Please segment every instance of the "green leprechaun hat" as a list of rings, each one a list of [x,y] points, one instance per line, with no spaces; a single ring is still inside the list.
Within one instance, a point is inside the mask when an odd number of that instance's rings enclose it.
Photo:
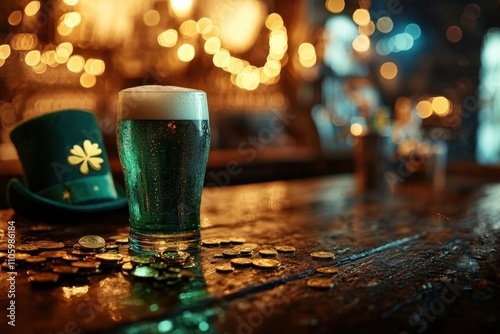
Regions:
[[[46,114],[21,122],[11,132],[10,137],[17,150],[23,170],[24,183],[15,178],[10,181],[7,188],[7,202],[17,213],[30,218],[56,217],[86,213],[92,214],[126,207],[127,201],[124,190],[114,184],[101,134],[94,113],[80,110],[64,110]]]

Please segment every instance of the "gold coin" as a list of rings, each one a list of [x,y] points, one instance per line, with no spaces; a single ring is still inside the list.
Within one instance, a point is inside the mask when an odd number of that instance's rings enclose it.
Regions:
[[[42,256],[50,259],[54,259],[61,258],[65,255],[67,254],[67,252],[62,250],[54,250],[50,251],[44,251],[38,254],[40,256]]]
[[[239,245],[240,246],[236,246],[232,249],[239,251],[241,255],[251,255],[253,254],[253,250],[252,248],[247,246]]]
[[[231,264],[235,266],[244,267],[249,266],[252,264],[252,260],[248,258],[234,258],[230,260]]]
[[[96,254],[95,257],[98,260],[102,261],[117,262],[123,259],[123,255],[119,254],[109,253],[103,253],[101,254]]]
[[[122,270],[129,271],[131,271],[134,267],[134,265],[130,262],[125,262],[122,266]]]
[[[75,256],[71,254],[64,254],[62,257],[63,260],[68,261],[76,261],[80,260],[80,257]]]
[[[15,260],[18,261],[24,261],[28,259],[28,258],[32,256],[31,255],[26,253],[15,253]]]
[[[83,248],[88,249],[101,249],[106,246],[104,245],[106,244],[105,240],[101,236],[95,235],[87,235],[82,237],[78,240],[78,244]]]
[[[334,286],[334,282],[332,280],[325,278],[312,278],[307,281],[307,285],[312,288],[321,289],[328,289],[333,287]]]
[[[263,269],[275,269],[279,268],[281,264],[278,260],[270,259],[254,259],[252,262],[253,265],[258,268]]]
[[[265,248],[258,251],[261,256],[275,256],[277,255],[277,251],[275,249],[271,248]]]
[[[232,244],[244,244],[246,241],[246,239],[241,237],[233,237],[229,239]]]
[[[51,271],[57,274],[66,275],[75,274],[78,272],[79,268],[73,266],[65,265],[67,266],[61,265],[57,265],[59,266],[53,266]]]
[[[39,250],[39,249],[36,245],[30,244],[22,244],[20,245],[16,245],[16,251],[23,252],[35,252]]]
[[[282,246],[277,246],[274,248],[278,251],[276,252],[285,253],[292,253],[296,251],[295,247],[286,245],[280,245]]]
[[[123,237],[125,238],[116,238],[115,241],[117,244],[128,244],[129,242],[129,241],[128,237]]]
[[[25,260],[27,263],[34,264],[44,263],[47,259],[46,257],[40,256],[31,256]]]
[[[215,268],[217,272],[223,272],[225,273],[234,271],[234,267],[230,266],[232,265],[224,264],[226,265],[220,265]]]
[[[117,244],[106,244],[105,248],[108,250],[118,250],[120,246]]]
[[[56,242],[45,240],[41,240],[39,241],[31,242],[31,245],[34,245],[41,250],[48,250],[61,249],[65,247],[65,244],[62,242]]]
[[[321,268],[317,268],[316,270],[318,273],[329,274],[336,274],[338,271],[338,269],[333,267],[319,267]]]
[[[316,259],[333,259],[335,256],[335,254],[330,252],[324,251],[317,251],[319,252],[314,252],[310,253],[311,256]]]
[[[231,258],[236,257],[240,255],[240,251],[232,249],[222,250],[222,254],[224,257]]]
[[[230,239],[221,239],[219,240],[220,244],[227,245],[228,245],[232,242],[231,241]]]
[[[218,239],[212,238],[202,239],[202,246],[210,247],[219,246],[220,244],[220,240]]]
[[[73,266],[82,269],[96,269],[100,266],[100,262],[98,261],[75,261],[70,264]]]
[[[47,272],[43,272],[45,273],[37,273],[29,276],[28,280],[31,284],[36,285],[46,285],[56,283],[59,279],[59,274]]]

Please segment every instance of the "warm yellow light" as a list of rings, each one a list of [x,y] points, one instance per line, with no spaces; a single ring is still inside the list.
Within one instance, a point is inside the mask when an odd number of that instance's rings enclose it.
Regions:
[[[341,13],[344,10],[345,6],[345,1],[343,0],[326,0],[325,5],[326,8],[331,12],[335,14]]]
[[[265,21],[265,23],[266,27],[270,30],[277,30],[282,28],[284,24],[282,17],[278,14],[276,13],[272,13],[268,15]]]
[[[67,42],[63,42],[56,48],[56,52],[59,57],[68,57],[72,54],[73,50],[73,46],[71,43]]]
[[[5,59],[0,58],[0,67],[2,67],[5,63]]]
[[[364,126],[358,123],[352,123],[350,127],[350,131],[353,136],[361,136],[365,131]]]
[[[21,23],[23,14],[22,13],[20,10],[15,10],[9,15],[8,20],[9,24],[13,25],[11,26],[16,26],[20,24]]]
[[[282,30],[275,30],[271,32],[269,41],[270,49],[271,52],[283,54],[287,50],[288,46],[288,38],[286,32]]]
[[[216,67],[220,67],[220,68],[228,66],[231,58],[230,54],[227,50],[223,49],[222,49],[218,51],[218,52],[214,54],[213,58],[213,62]]]
[[[176,16],[182,18],[186,17],[190,15],[193,8],[193,1],[191,0],[170,0],[170,7]]]
[[[94,75],[87,73],[82,73],[82,74],[80,77],[80,83],[82,87],[86,88],[90,88],[96,85],[96,78]]]
[[[194,36],[197,34],[197,30],[196,28],[197,22],[193,20],[187,20],[180,25],[179,30],[183,36]]]
[[[160,45],[164,47],[171,47],[175,46],[178,40],[178,34],[176,30],[172,29],[169,29],[159,34],[158,39],[157,38],[159,45]]]
[[[358,9],[356,10],[355,10],[352,17],[354,22],[360,26],[366,25],[369,24],[370,20],[370,14],[368,10],[366,9]]]
[[[80,73],[84,68],[85,63],[85,59],[82,56],[76,55],[72,56],[71,56],[66,64],[68,70],[74,73]]]
[[[402,96],[398,97],[395,103],[395,120],[399,122],[406,123],[411,120],[411,112],[412,104],[410,98]]]
[[[209,37],[211,38],[207,39],[204,45],[204,49],[206,53],[210,54],[214,54],[221,49],[221,42],[219,38],[217,37]]]
[[[144,24],[148,26],[153,27],[159,24],[160,20],[160,14],[158,11],[154,10],[149,10],[145,12],[143,16],[143,20]]]
[[[40,2],[35,0],[28,3],[25,8],[24,11],[27,16],[32,16],[36,14],[39,10],[41,6]]]
[[[58,25],[57,30],[58,34],[62,36],[68,36],[72,33],[73,29],[73,28],[68,27],[64,22],[65,21],[61,21]]]
[[[281,65],[279,61],[273,60],[268,60],[265,64],[263,68],[263,73],[270,78],[271,78],[275,77],[279,75],[281,71]]]
[[[316,63],[317,57],[315,49],[313,45],[309,43],[303,43],[299,46],[298,50],[299,56],[299,61],[301,65],[307,68],[309,68],[315,65]]]
[[[369,50],[370,48],[371,43],[369,37],[365,35],[358,35],[354,40],[352,43],[352,46],[355,51],[360,52],[365,52]]]
[[[393,79],[397,76],[398,72],[398,68],[396,64],[392,62],[387,62],[383,64],[382,64],[380,68],[380,73],[383,78],[388,80],[392,80]]]
[[[459,42],[462,38],[462,31],[460,27],[456,26],[451,26],[447,29],[446,33],[446,37],[450,42],[455,43]]]
[[[43,63],[44,62],[40,62],[32,68],[35,73],[37,74],[41,74],[45,73],[48,67],[47,64]]]
[[[368,36],[372,35],[375,31],[376,27],[375,28],[375,23],[372,21],[370,21],[369,24],[363,26],[359,26],[359,31],[360,35],[364,35]]]
[[[79,1],[80,0],[63,0],[67,5],[72,6],[76,5]]]
[[[237,74],[243,71],[245,64],[242,60],[235,57],[229,57],[229,62],[228,60],[227,65],[219,66],[220,67],[226,67],[228,71],[232,73],[233,74]],[[225,57],[227,56],[223,54],[219,56],[218,62],[226,63]],[[215,57],[214,59],[214,65],[215,63]]]
[[[64,15],[64,19],[63,20],[65,25],[70,28],[73,28],[77,26],[81,23],[81,14],[77,12],[69,12]]]
[[[447,114],[451,111],[451,104],[449,100],[445,97],[443,96],[439,96],[432,99],[432,108],[435,113],[439,116],[443,116]]]
[[[22,51],[28,51],[34,49],[38,42],[38,39],[36,35],[32,34],[24,33],[19,33],[21,34],[16,34],[12,37],[11,44],[12,49]]]
[[[41,56],[41,62],[51,67],[55,67],[59,64],[58,63],[56,59],[56,54],[55,50],[49,50],[44,52],[43,52]]]
[[[213,26],[212,22],[209,18],[205,17],[201,17],[196,24],[196,29],[198,33],[203,35],[204,34],[209,33]]]
[[[180,60],[184,62],[188,62],[194,59],[195,55],[195,49],[193,45],[189,44],[185,43],[187,44],[183,44],[178,48],[177,52],[177,56]]]
[[[27,53],[25,57],[25,62],[27,65],[32,67],[36,65],[40,62],[41,58],[41,54],[40,51],[36,50],[32,50]]]
[[[92,75],[97,76],[103,74],[105,70],[105,65],[104,60],[91,58],[86,61],[84,68],[85,72]]]
[[[378,30],[383,33],[389,33],[393,28],[393,22],[391,18],[387,16],[380,17],[377,21],[376,25]]]
[[[11,49],[10,45],[6,44],[2,44],[4,45],[0,45],[0,59],[6,60],[10,55],[11,53]]]
[[[417,114],[420,118],[424,119],[429,117],[431,116],[433,112],[433,108],[431,102],[427,100],[421,100],[416,106]]]

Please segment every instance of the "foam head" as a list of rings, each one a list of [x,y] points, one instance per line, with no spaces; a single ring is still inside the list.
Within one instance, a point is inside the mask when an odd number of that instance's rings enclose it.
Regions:
[[[117,114],[119,120],[208,120],[209,117],[208,112],[207,100],[205,92],[193,89],[173,86],[147,85],[124,89],[119,92]]]

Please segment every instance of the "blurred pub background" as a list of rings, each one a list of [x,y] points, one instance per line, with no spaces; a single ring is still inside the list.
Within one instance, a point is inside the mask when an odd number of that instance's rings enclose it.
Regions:
[[[212,143],[206,185],[223,185],[328,174],[354,172],[356,139],[371,133],[383,139],[390,160],[410,163],[406,168],[408,175],[432,155],[442,156],[447,170],[468,174],[490,172],[494,176],[500,156],[500,31],[496,17],[500,9],[499,0],[464,1],[460,0],[213,0],[0,0],[0,176],[4,187],[10,176],[23,173],[8,134],[18,122],[51,111],[70,108],[90,109],[98,117],[114,172],[120,173],[115,143],[115,116],[118,91],[127,87],[150,84],[185,86],[204,90],[208,94],[212,133]]]

